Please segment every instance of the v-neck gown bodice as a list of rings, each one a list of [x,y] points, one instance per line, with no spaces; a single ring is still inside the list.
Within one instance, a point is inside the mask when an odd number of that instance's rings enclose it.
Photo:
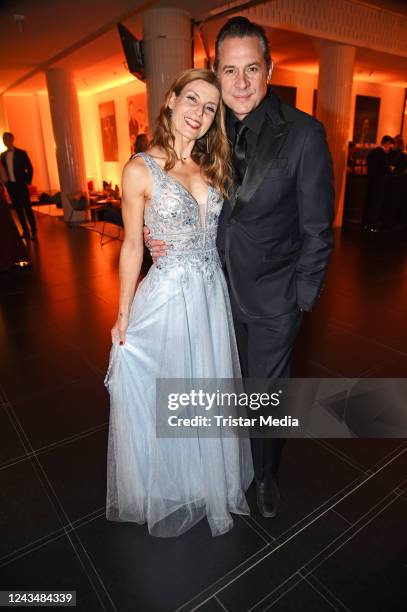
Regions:
[[[108,520],[147,523],[150,534],[163,537],[180,535],[206,515],[213,536],[224,533],[233,527],[232,513],[249,514],[245,493],[253,477],[250,440],[246,438],[217,436],[201,439],[198,428],[194,437],[160,438],[156,436],[156,410],[168,410],[167,406],[156,406],[156,379],[240,378],[240,369],[227,286],[216,249],[217,224],[223,201],[220,193],[211,186],[208,190],[205,209],[201,211],[197,201],[177,179],[164,171],[148,154],[140,153],[152,175],[153,185],[152,199],[145,213],[145,222],[154,238],[166,240],[167,256],[160,258],[140,284],[133,299],[124,345],[112,344],[105,383],[110,395],[110,410],[107,476],[106,516]]]

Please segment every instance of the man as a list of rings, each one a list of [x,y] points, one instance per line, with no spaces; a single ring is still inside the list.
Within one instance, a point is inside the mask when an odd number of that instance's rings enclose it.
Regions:
[[[280,102],[267,86],[273,69],[268,42],[264,29],[241,16],[228,21],[219,33],[216,42],[215,70],[221,82],[223,99],[227,107],[227,133],[233,148],[233,163],[237,188],[233,196],[223,206],[218,229],[218,250],[227,276],[243,375],[249,378],[267,378],[288,377],[293,344],[299,330],[303,311],[311,310],[320,292],[332,247],[333,187],[331,162],[322,125],[310,116]],[[277,472],[283,441],[278,439],[251,438],[259,509],[264,517],[275,517],[280,501]],[[151,240],[153,258],[165,254],[165,244]]]
[[[33,174],[33,168],[29,158],[27,152],[14,146],[14,135],[8,131],[3,134],[3,143],[8,149],[1,154],[1,162],[6,174],[7,179],[5,184],[11,200],[15,209],[23,231],[22,237],[25,239],[30,239],[29,224],[31,229],[31,238],[35,239],[37,233],[36,220],[31,205],[28,187],[31,183]]]
[[[390,135],[385,135],[382,139],[380,145],[372,150],[367,157],[367,165],[368,175],[366,201],[363,214],[363,223],[364,229],[377,232],[379,223],[381,210],[384,198],[386,177],[390,174],[389,155],[394,146],[394,140]]]

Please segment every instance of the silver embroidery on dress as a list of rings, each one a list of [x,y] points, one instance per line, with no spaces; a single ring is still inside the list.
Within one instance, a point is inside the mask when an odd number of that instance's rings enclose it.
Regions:
[[[153,158],[145,153],[138,153],[134,157],[141,156],[153,175],[153,191],[150,205],[145,209],[144,221],[154,239],[164,240],[166,244],[167,256],[157,259],[156,268],[164,273],[175,266],[181,266],[185,269],[182,278],[183,282],[188,282],[188,270],[199,268],[209,283],[213,279],[214,271],[220,264],[216,246],[216,239],[218,219],[223,203],[223,197],[213,186],[209,186],[206,205],[204,212],[204,223],[201,222],[199,204],[189,191],[174,177],[165,172]]]

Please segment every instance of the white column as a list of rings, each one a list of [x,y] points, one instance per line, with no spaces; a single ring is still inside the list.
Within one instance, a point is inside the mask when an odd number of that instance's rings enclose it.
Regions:
[[[351,108],[354,62],[356,49],[352,46],[322,41],[319,45],[319,57],[320,61],[319,68],[317,108],[317,117],[324,125],[333,162],[335,182],[335,217],[334,226],[342,226],[346,171],[349,127]]]
[[[73,211],[66,194],[81,191],[87,191],[86,177],[78,102],[77,94],[72,73],[64,69],[58,68],[51,68],[46,70],[46,77],[53,130],[56,146],[56,153],[61,192],[61,196],[65,221],[78,222],[86,220],[88,211]]]
[[[153,132],[155,121],[163,102],[164,96],[176,76],[182,71],[192,67],[191,15],[184,10],[172,8],[159,8],[147,10],[143,14],[143,36],[147,89],[149,124],[149,131]]]

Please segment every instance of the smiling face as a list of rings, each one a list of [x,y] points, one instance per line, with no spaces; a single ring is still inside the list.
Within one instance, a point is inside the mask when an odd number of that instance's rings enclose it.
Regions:
[[[169,101],[169,107],[172,111],[171,125],[175,136],[180,135],[189,140],[196,140],[202,137],[210,128],[215,118],[220,99],[220,94],[217,88],[213,85],[203,80],[199,79],[186,84],[177,97],[174,92]]]
[[[219,60],[217,74],[221,84],[223,101],[234,113],[239,120],[243,120],[248,114],[258,106],[266,94],[268,80],[271,76],[272,68],[268,71],[264,58],[261,43],[257,36],[246,36],[242,38],[234,37],[225,38],[219,48]]]

